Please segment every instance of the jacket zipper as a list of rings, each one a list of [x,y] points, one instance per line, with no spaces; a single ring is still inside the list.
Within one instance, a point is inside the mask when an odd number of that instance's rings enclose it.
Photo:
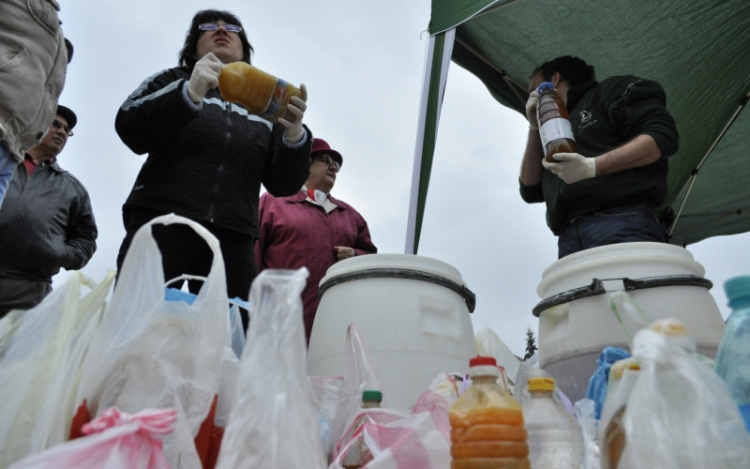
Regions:
[[[208,221],[212,223],[214,222],[214,211],[215,205],[220,189],[220,184],[225,168],[227,152],[231,141],[231,104],[224,101],[222,106],[225,124],[225,132],[224,145],[222,151],[222,157],[217,169],[217,175],[213,190],[212,199],[208,213]]]

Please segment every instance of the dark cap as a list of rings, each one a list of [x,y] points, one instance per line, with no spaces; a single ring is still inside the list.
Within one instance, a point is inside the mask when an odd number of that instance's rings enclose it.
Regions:
[[[68,125],[70,129],[74,128],[77,122],[77,117],[75,113],[70,109],[62,105],[58,105],[56,114],[61,116],[66,119]]]

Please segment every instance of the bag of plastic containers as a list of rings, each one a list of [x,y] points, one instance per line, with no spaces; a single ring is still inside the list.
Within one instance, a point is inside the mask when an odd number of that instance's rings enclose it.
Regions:
[[[114,271],[110,271],[99,286],[76,270],[61,288],[56,289],[37,306],[27,311],[13,311],[0,321],[5,332],[0,339],[0,416],[0,467],[6,467],[11,463],[67,440],[69,427],[76,407],[75,396],[78,386],[82,362],[100,321],[106,298],[114,278]],[[81,289],[84,285],[92,289],[82,298]]]
[[[173,431],[164,438],[164,452],[173,468],[200,469],[202,465],[194,440],[214,403],[219,390],[223,349],[229,344],[228,306],[224,265],[218,240],[202,226],[190,220],[172,214],[153,219],[136,233],[126,257],[110,304],[84,362],[77,402],[80,412],[96,417],[109,407],[115,406],[122,411],[133,414],[146,409],[171,408],[178,412]],[[193,228],[207,243],[214,254],[210,272],[192,304],[182,301],[165,301],[165,283],[160,252],[151,232],[151,225],[158,224],[184,223]]]
[[[171,425],[176,417],[176,412],[171,409],[146,410],[133,415],[120,413],[117,408],[110,408],[103,412],[102,416],[83,426],[83,432],[89,436],[67,442],[13,464],[10,469],[108,469],[112,468],[123,469],[172,469],[163,453],[161,437],[173,431]]]
[[[656,322],[635,334],[633,354],[641,366],[640,375],[631,392],[623,418],[626,440],[618,469],[658,468],[663,469],[734,469],[750,467],[750,437],[745,429],[743,420],[724,383],[713,370],[694,357],[695,343],[682,323],[670,317]]]
[[[527,440],[529,451],[529,459],[532,469],[580,469],[583,453],[583,443],[581,429],[576,419],[572,416],[559,404],[552,398],[555,387],[554,378],[528,378],[528,389],[532,397],[523,404],[523,420],[528,435]]]
[[[297,271],[265,269],[254,281],[250,293],[250,320],[252,324],[240,364],[241,370],[237,385],[239,390],[224,434],[217,469],[253,468],[274,469],[304,468],[309,469],[321,469],[326,467],[318,429],[307,387],[306,372],[306,345],[302,312],[301,292],[305,288],[308,271],[304,267]]]

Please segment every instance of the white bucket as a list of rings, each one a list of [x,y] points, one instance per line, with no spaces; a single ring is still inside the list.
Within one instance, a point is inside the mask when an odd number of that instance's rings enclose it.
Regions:
[[[466,299],[450,288],[467,290],[459,272],[449,264],[423,256],[396,254],[378,254],[351,258],[334,264],[321,281],[322,296],[311,333],[307,362],[309,375],[342,375],[343,361],[347,325],[355,323],[369,352],[377,372],[389,407],[399,409],[409,409],[440,372],[467,372],[470,357],[477,356],[473,330]]]
[[[722,336],[724,322],[715,301],[704,284],[710,287],[710,283],[703,278],[705,271],[702,265],[694,260],[692,254],[683,248],[663,243],[638,242],[610,245],[582,251],[560,259],[544,271],[542,280],[537,289],[538,295],[548,303],[554,295],[563,294],[569,295],[572,290],[591,285],[594,279],[646,279],[638,289],[627,292],[652,320],[673,316],[683,321],[698,347],[698,352],[713,358]],[[539,365],[554,376],[559,386],[573,402],[585,396],[588,380],[597,367],[596,361],[603,348],[609,345],[628,349],[627,340],[609,304],[612,292],[625,290],[622,280],[608,280],[601,282],[607,293],[574,300],[541,311],[539,326]],[[633,333],[641,327],[629,318],[622,318]],[[655,286],[666,283],[673,286]]]

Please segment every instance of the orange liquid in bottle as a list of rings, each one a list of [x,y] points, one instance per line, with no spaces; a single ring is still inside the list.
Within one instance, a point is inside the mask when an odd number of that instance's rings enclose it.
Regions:
[[[509,393],[496,382],[497,377],[490,375],[481,375],[472,377],[472,386],[450,407],[449,418],[451,426],[451,454],[452,458],[451,469],[529,469],[528,450],[521,406]]]
[[[554,162],[553,155],[560,153],[577,153],[575,141],[570,123],[568,110],[562,99],[554,90],[554,88],[548,88],[541,91],[537,108],[537,118],[540,134],[545,152],[545,157],[548,162]],[[545,84],[540,85],[540,89],[544,88]]]
[[[219,77],[219,90],[223,99],[227,101],[243,104],[250,113],[258,115],[275,123],[280,116],[290,120],[293,116],[286,111],[292,96],[301,96],[301,92],[298,88],[259,69],[244,62],[236,62],[226,65],[222,70]]]

